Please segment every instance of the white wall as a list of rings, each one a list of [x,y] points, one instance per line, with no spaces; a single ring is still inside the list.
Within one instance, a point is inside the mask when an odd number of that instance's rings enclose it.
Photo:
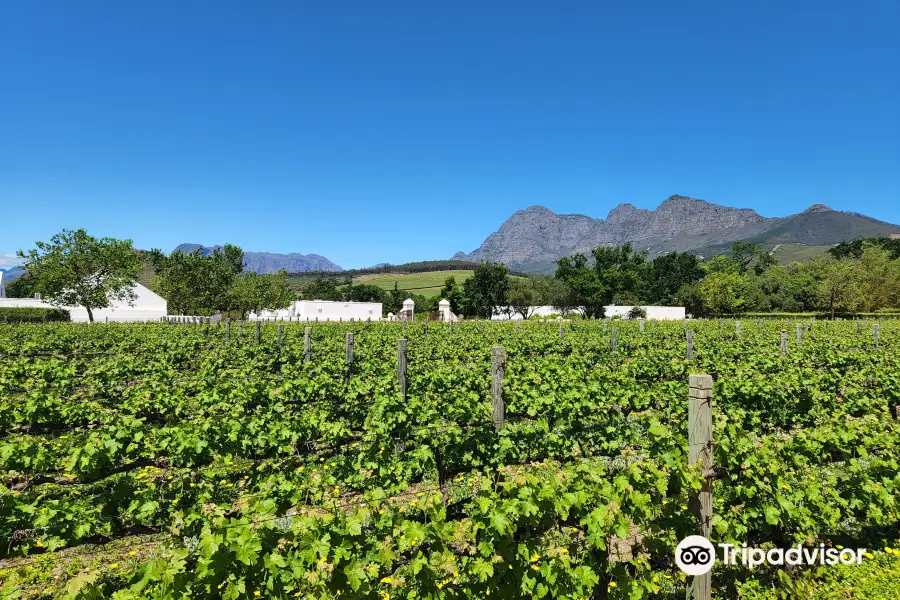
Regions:
[[[685,307],[649,306],[641,306],[646,312],[646,318],[649,320],[685,320]],[[627,318],[628,314],[634,306],[617,306],[613,305],[605,307],[605,317],[610,318],[616,316]]]
[[[528,314],[531,316],[545,317],[553,314],[562,315],[562,312],[558,308],[550,306],[537,306],[535,307],[530,307],[534,310]],[[522,320],[522,315],[514,311],[510,312],[509,316],[499,307],[495,307],[491,320]]]
[[[136,297],[131,307],[125,302],[112,301],[109,308],[93,310],[94,322],[129,322],[158,321],[167,314],[167,301],[140,284],[135,284],[133,290]],[[0,307],[15,307],[58,308],[46,301],[26,298],[0,298]],[[86,309],[79,307],[58,307],[69,311],[72,322],[88,322],[89,318]]]
[[[251,312],[247,320],[287,319],[303,321],[348,321],[352,319],[356,321],[379,321],[382,317],[382,303],[308,300],[294,301],[289,308],[276,311],[261,311],[260,315]]]
[[[646,312],[648,320],[681,320],[685,319],[685,307],[641,306]],[[633,306],[617,306],[614,305],[605,307],[605,317],[610,318],[617,316],[626,319]],[[532,314],[539,317],[545,317],[554,314],[562,314],[558,308],[550,306],[531,307],[534,309]],[[494,309],[494,313],[490,320],[521,320],[522,316],[514,311],[508,316],[498,307]]]

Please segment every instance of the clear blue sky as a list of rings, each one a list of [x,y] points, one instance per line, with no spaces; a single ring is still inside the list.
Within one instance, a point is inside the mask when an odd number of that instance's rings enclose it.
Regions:
[[[417,2],[117,0],[4,0],[0,7],[0,214],[12,219],[0,229],[0,254],[27,247],[65,227],[84,227],[93,234],[132,238],[138,247],[170,250],[180,242],[235,243],[247,250],[319,253],[348,268],[383,262],[446,258],[458,250],[471,251],[513,211],[535,204],[603,218],[620,201],[651,209],[675,192],[780,217],[818,202],[900,223],[900,0],[704,2]]]

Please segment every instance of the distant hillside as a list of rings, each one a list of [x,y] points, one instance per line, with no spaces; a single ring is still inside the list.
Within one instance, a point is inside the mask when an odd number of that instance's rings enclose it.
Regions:
[[[244,255],[245,265],[245,270],[260,273],[275,273],[283,269],[290,273],[296,273],[313,271],[332,272],[342,272],[342,268],[324,257],[316,254],[307,255],[294,253],[284,254],[261,252],[253,252],[245,251]],[[174,252],[191,253],[200,248],[202,255],[211,255],[216,248],[221,250],[222,246],[207,247],[200,244],[184,243],[175,248]]]
[[[0,268],[0,270],[3,274],[2,281],[5,283],[9,283],[20,277],[26,273],[26,271],[19,267],[13,267],[9,269]]]
[[[876,237],[900,232],[900,227],[858,214],[835,211],[824,205],[816,204],[800,214],[777,218],[766,218],[752,210],[727,207],[688,197],[676,195],[668,198],[655,210],[639,209],[629,204],[621,204],[608,213],[606,220],[580,215],[560,215],[543,206],[535,206],[515,212],[471,254],[460,252],[452,257],[459,260],[503,262],[512,268],[527,272],[553,272],[555,259],[578,252],[589,252],[593,247],[618,245],[631,241],[638,250],[646,250],[653,256],[672,251],[686,251],[709,256],[727,251],[734,242],[745,240],[757,242],[770,249],[779,244],[802,244],[806,246],[827,246],[860,237]]]

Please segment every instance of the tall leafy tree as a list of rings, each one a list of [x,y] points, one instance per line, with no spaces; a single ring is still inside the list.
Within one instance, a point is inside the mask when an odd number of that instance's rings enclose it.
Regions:
[[[510,281],[507,297],[507,302],[514,312],[518,314],[524,319],[528,319],[533,313],[537,305],[539,298],[538,293],[531,278],[515,278]]]
[[[445,279],[444,284],[439,293],[439,298],[447,300],[450,304],[451,311],[456,314],[460,313],[464,302],[464,292],[462,286],[457,283],[454,275]]]
[[[296,296],[290,290],[287,283],[287,274],[283,270],[276,274],[259,274],[252,272],[242,274],[235,279],[229,292],[231,308],[240,312],[244,318],[250,312],[258,314],[263,310],[276,310],[287,308]]]
[[[47,242],[37,241],[36,248],[26,252],[19,250],[17,255],[26,261],[25,266],[33,290],[42,294],[52,303],[59,306],[79,306],[85,308],[90,322],[94,320],[93,311],[109,306],[112,301],[134,302],[133,288],[141,268],[141,261],[130,240],[120,240],[108,237],[98,239],[91,236],[83,229],[73,230],[64,229]]]
[[[560,258],[557,262],[556,278],[563,282],[570,294],[562,302],[571,310],[580,310],[585,317],[592,318],[601,318],[604,314],[604,307],[607,303],[607,297],[611,298],[607,288],[600,280],[597,274],[588,264],[586,256],[580,252],[572,256]]]
[[[226,311],[232,309],[231,302],[234,297],[228,292],[243,267],[243,251],[236,246],[226,245],[221,249],[215,249],[213,253],[205,256],[199,248],[191,253],[174,252],[168,256],[156,249],[151,252],[151,260],[157,272],[152,285],[153,289],[168,301],[169,312],[176,314],[201,315],[210,315],[218,311]]]
[[[674,305],[678,303],[678,292],[683,286],[692,284],[702,279],[704,274],[697,256],[687,253],[672,252],[655,258],[647,263],[639,295],[649,304]]]
[[[860,307],[861,297],[858,284],[858,274],[854,262],[849,260],[830,260],[825,265],[823,277],[818,286],[818,297],[821,308],[830,313],[833,319],[837,312],[854,311]]]
[[[483,318],[490,318],[495,307],[501,307],[506,305],[508,286],[507,269],[505,265],[498,263],[491,263],[485,262],[478,265],[474,271],[473,276],[466,280],[463,285],[465,304],[464,310],[466,315]]]
[[[343,299],[343,293],[332,279],[322,278],[314,281],[306,286],[302,292],[302,298],[309,300],[329,300],[334,301]]]
[[[580,253],[557,260],[556,276],[571,290],[573,300],[582,311],[586,318],[603,318],[605,307],[617,298],[626,299],[630,302],[636,301],[640,285],[643,280],[647,253],[635,252],[631,244],[627,243],[622,246],[594,248],[591,253],[593,264],[589,264],[586,256]]]
[[[387,297],[386,291],[374,284],[352,284],[343,289],[343,295],[345,300],[356,302],[378,302],[383,303]]]
[[[774,256],[763,249],[761,245],[757,243],[743,241],[733,243],[731,251],[731,257],[737,265],[740,273],[746,273],[752,270],[755,274],[760,275],[768,269],[776,264]]]
[[[744,274],[729,272],[716,272],[708,275],[700,282],[698,292],[706,312],[712,316],[728,316],[746,310],[751,287],[748,279]]]

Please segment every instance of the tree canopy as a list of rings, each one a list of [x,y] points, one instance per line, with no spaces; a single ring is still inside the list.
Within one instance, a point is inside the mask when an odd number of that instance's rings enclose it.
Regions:
[[[26,261],[24,267],[28,272],[28,283],[33,291],[40,293],[53,304],[59,306],[79,306],[85,308],[90,322],[94,320],[93,310],[108,307],[112,301],[132,303],[135,297],[133,289],[141,268],[141,261],[130,240],[120,240],[107,237],[98,239],[87,234],[84,229],[72,230],[64,229],[59,233],[52,236],[49,242],[38,241],[35,248],[26,253],[21,250],[16,254]]]

